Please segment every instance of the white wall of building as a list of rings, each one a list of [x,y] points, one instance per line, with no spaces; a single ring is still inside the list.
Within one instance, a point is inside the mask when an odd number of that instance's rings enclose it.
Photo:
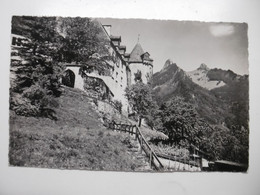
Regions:
[[[65,68],[67,69],[65,70],[71,70],[75,75],[75,81],[74,88],[75,88],[79,89],[84,90],[84,80],[79,73],[79,68],[81,67],[77,66],[69,66]]]
[[[139,69],[142,73],[142,79],[143,83],[147,84],[148,80],[146,75],[148,75],[146,74],[152,75],[152,71],[153,69],[151,65],[147,65],[142,63],[132,63],[129,65],[131,72],[131,81],[133,85],[135,82],[135,75],[138,71]]]

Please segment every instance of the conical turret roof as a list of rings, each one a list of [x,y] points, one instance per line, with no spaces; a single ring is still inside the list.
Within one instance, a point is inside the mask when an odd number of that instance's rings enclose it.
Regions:
[[[130,56],[129,62],[142,62],[141,56],[144,52],[140,44],[141,43],[137,43],[131,53]]]

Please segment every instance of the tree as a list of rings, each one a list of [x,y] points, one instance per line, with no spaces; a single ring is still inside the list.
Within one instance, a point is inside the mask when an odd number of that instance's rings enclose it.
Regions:
[[[152,129],[155,129],[159,131],[162,131],[163,126],[162,123],[162,112],[159,108],[159,106],[155,103],[154,102],[154,107],[153,105],[149,111],[149,113],[150,114],[146,115],[146,122],[148,126]]]
[[[147,85],[141,82],[137,82],[137,83],[127,87],[125,90],[126,94],[125,94],[131,106],[133,111],[136,112],[139,117],[139,128],[141,125],[142,119],[145,118],[146,118],[152,114],[152,110],[156,108],[157,105],[155,101],[153,100],[152,95],[152,91],[149,85]]]
[[[239,129],[239,128],[234,126],[232,129],[228,129],[228,128],[221,125],[216,125],[209,128],[205,129],[203,138],[200,144],[200,148],[204,151],[211,154],[215,159],[220,160],[224,159],[241,163],[248,164],[248,131],[244,128]]]
[[[96,21],[89,18],[84,18],[78,17],[74,18],[68,17],[64,18],[60,17],[57,20],[57,30],[63,38],[62,45],[59,52],[62,61],[69,62],[74,62],[82,64],[81,71],[90,71],[97,70],[101,74],[109,74],[109,61],[114,60],[109,51],[110,44],[109,40],[102,31],[101,25]]]
[[[97,22],[92,21],[88,18],[68,18],[46,17],[33,17],[21,16],[23,17],[14,16],[12,20],[12,33],[26,37],[28,39],[27,43],[14,49],[11,55],[18,55],[21,59],[11,60],[11,70],[13,77],[10,90],[10,109],[12,109],[18,114],[29,116],[35,116],[50,115],[45,113],[54,112],[52,108],[55,103],[54,98],[60,95],[60,80],[65,68],[61,63],[74,61],[82,64],[81,71],[84,71],[95,68],[101,73],[108,72],[109,66],[108,60],[111,60],[105,37],[102,37],[101,29]]]
[[[57,51],[57,43],[53,40],[60,36],[53,30],[55,26],[55,18],[51,17],[49,18],[43,17],[13,17],[12,24],[12,33],[18,33],[23,36],[26,36],[28,41],[18,47],[12,46],[14,47],[12,55],[17,55],[20,59],[11,59],[11,73],[13,77],[10,90],[10,109],[14,110],[18,114],[28,116],[45,116],[55,118],[53,107],[57,106],[57,102],[53,99],[61,94],[61,93],[59,80],[63,69],[54,59],[54,55]]]
[[[193,105],[189,103],[185,102],[183,98],[177,96],[173,98],[169,101],[163,104],[161,108],[162,113],[161,118],[164,130],[164,131],[168,136],[170,141],[176,144],[176,145],[180,143],[180,141],[187,144],[191,144],[197,145],[199,142],[202,135],[201,127],[199,122],[200,120],[196,111]]]

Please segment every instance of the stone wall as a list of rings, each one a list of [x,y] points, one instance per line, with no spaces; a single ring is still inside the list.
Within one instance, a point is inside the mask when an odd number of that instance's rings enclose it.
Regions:
[[[85,76],[84,79],[84,89],[87,95],[98,99],[111,101],[111,100],[113,97],[113,95],[110,90],[106,85],[102,79],[93,77]]]
[[[119,111],[115,109],[113,105],[107,102],[98,100],[97,102],[97,106],[100,113],[101,113],[105,116],[111,120],[114,118],[120,119],[121,117],[121,115]]]

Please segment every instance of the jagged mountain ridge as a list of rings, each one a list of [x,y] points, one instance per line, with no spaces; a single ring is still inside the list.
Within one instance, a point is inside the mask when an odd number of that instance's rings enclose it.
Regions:
[[[246,79],[248,76],[246,75],[242,76],[237,74],[230,70],[224,70],[215,68],[213,69],[209,69],[206,64],[204,64],[202,63],[199,68],[198,68],[195,70],[186,72],[189,77],[195,83],[206,89],[211,90],[228,85],[232,85],[235,82],[239,82],[242,80]]]
[[[210,69],[203,63],[196,71],[203,71],[203,78],[206,78],[207,82],[203,83],[196,83],[207,89],[219,99],[226,103],[230,109],[228,111],[233,114],[232,119],[226,119],[226,123],[230,124],[230,123],[248,128],[249,114],[249,79],[248,75],[239,75],[235,73],[231,70],[224,70],[216,68]],[[212,88],[207,88],[209,86]]]
[[[193,82],[186,73],[186,72],[181,69],[174,63],[170,60],[167,60],[163,68],[160,72],[155,73],[152,78],[152,85],[155,96],[157,101],[159,105],[169,100],[174,96],[179,96],[183,97],[187,101],[193,103],[201,117],[206,119],[209,122],[213,124],[219,124],[224,122],[226,117],[232,117],[228,111],[228,106],[221,98],[217,98],[215,94]]]
[[[170,60],[167,60],[161,71],[154,74],[152,78],[152,86],[157,101],[159,105],[169,100],[174,96],[181,96],[187,101],[193,103],[201,117],[205,119],[210,123],[215,124],[225,124],[230,127],[234,124],[248,128],[248,124],[249,116],[248,112],[249,106],[249,88],[248,75],[241,76],[230,70],[214,69],[209,69],[204,63],[195,71],[199,71],[204,74],[204,78],[206,77],[209,84],[212,81],[220,83],[218,85],[210,90],[200,85],[192,80],[189,75]]]
[[[199,85],[204,88],[208,89],[209,90],[216,88],[221,87],[225,85],[226,85],[226,83],[218,78],[218,77],[213,78],[209,78],[208,74],[210,74],[211,70],[205,64],[201,64],[200,67],[193,71],[186,72],[189,77],[195,83]]]

